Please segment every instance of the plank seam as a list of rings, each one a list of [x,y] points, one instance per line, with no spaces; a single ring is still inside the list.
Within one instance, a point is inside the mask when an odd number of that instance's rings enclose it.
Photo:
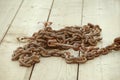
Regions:
[[[2,38],[0,42],[0,46],[3,41],[9,30],[13,22],[19,11],[24,1],[25,0],[22,0],[14,16],[10,23],[10,24],[7,29]]]
[[[54,0],[53,0],[51,5],[50,10],[48,16],[47,21],[48,23],[49,19],[53,6],[54,2]]]
[[[82,0],[82,3],[81,10],[82,8],[81,13],[81,26],[83,22],[83,16],[84,4],[84,0]],[[77,76],[76,80],[79,80],[79,65],[81,64],[78,64],[77,71]],[[80,55],[80,50],[79,52],[79,57]]]
[[[34,69],[35,65],[36,64],[34,64],[31,70],[30,75],[28,80],[31,80],[32,73]]]
[[[83,18],[84,6],[84,0],[82,0],[82,7],[81,18],[81,26],[83,22]]]
[[[53,7],[54,1],[55,0],[53,0],[48,14],[47,21],[48,23],[50,15]],[[30,73],[29,80],[31,80],[32,75],[35,65],[35,63],[32,68]]]

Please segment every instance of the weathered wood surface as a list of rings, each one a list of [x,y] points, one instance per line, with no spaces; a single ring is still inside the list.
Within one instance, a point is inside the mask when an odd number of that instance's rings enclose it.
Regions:
[[[77,71],[78,65],[76,64],[71,64],[73,65],[67,64],[66,64],[65,60],[61,58],[56,57],[53,57],[49,58],[41,58],[41,60],[40,64],[36,64],[33,71],[31,78],[31,80],[76,80],[77,78]],[[53,9],[52,7],[51,13],[49,18],[50,19],[48,20],[53,22],[52,28],[55,29],[60,29],[64,27],[66,25],[75,25],[73,24],[80,25],[81,23],[81,18],[82,4],[82,0],[55,0],[53,4]],[[74,51],[72,52],[77,54],[80,52],[78,51]]]
[[[99,24],[102,29],[102,34],[103,40],[101,41],[99,46],[102,47],[103,47],[112,43],[113,39],[118,36],[120,36],[120,5],[120,1],[118,0],[84,0],[83,11],[83,23],[81,24],[85,24],[89,22],[96,24]],[[120,68],[120,62],[119,60],[120,56],[120,52],[112,52],[107,55],[96,58],[93,60],[89,61],[85,64],[79,66],[79,80],[119,80],[120,76],[120,71],[119,66]]]
[[[0,44],[5,35],[7,30],[8,30],[10,26],[13,21],[13,20],[18,12],[20,7],[22,6],[20,5],[24,2],[21,0],[0,0]]]
[[[11,57],[13,53],[14,50],[18,47],[23,45],[24,44],[20,44],[16,39],[16,37],[23,36],[31,36],[33,32],[38,31],[40,27],[41,26],[36,26],[37,22],[40,21],[46,21],[49,13],[50,8],[52,1],[50,0],[25,0],[22,5],[14,20],[9,29],[5,37],[0,46],[0,55],[1,53],[0,60],[0,80],[29,80],[31,71],[32,71],[32,67],[28,68],[22,67],[19,66],[18,62],[14,61],[15,62],[11,61]]]
[[[103,39],[99,44],[100,47],[103,47],[111,43],[115,37],[120,36],[120,22],[119,24],[120,18],[120,1],[118,0],[0,0],[0,55],[1,53],[0,60],[0,80],[119,80],[120,78],[120,59],[119,61],[120,56],[120,52],[111,52],[110,54],[103,56],[99,57],[84,64],[66,64],[65,60],[61,58],[52,57],[48,58],[41,58],[41,62],[29,68],[21,67],[19,66],[18,62],[15,62],[11,61],[11,56],[14,50],[19,46],[25,45],[21,43],[19,43],[16,39],[16,37],[23,36],[30,36],[35,32],[42,28],[36,24],[38,23],[36,22],[51,21],[53,22],[53,29],[58,29],[62,28],[66,25],[83,25],[88,23],[89,22],[95,24],[99,24],[102,29],[102,35]],[[70,51],[73,53],[77,54],[80,52],[78,51]]]

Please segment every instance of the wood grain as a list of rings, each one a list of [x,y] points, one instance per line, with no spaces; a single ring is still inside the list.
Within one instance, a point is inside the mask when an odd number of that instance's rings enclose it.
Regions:
[[[102,44],[98,46],[103,47],[112,43],[113,39],[118,36],[120,36],[120,8],[120,1],[118,0],[84,0],[83,15],[83,23],[81,24],[85,24],[89,22],[90,22],[94,24],[99,24],[102,29],[102,35],[103,39],[102,42],[99,43]],[[120,78],[120,71],[119,66],[120,68],[120,62],[119,60],[120,56],[120,52],[111,52],[110,54],[103,56],[100,57],[93,60],[89,61],[85,64],[79,66],[79,80],[119,80]]]
[[[76,64],[67,64],[64,59],[56,57],[51,57],[49,58],[41,58],[41,62],[40,63],[35,65],[31,78],[31,80],[76,80],[77,78],[77,71],[78,65]],[[55,0],[53,6],[52,11],[50,16],[49,21],[52,21],[53,23],[52,28],[58,30],[56,29],[60,29],[62,28],[66,25],[80,25],[81,23],[81,17],[82,5],[82,1],[80,0]],[[78,51],[71,51],[69,52],[77,54],[80,52]]]
[[[1,41],[6,33],[6,32],[9,28],[9,27],[15,16],[19,10],[20,5],[21,7],[22,1],[23,0],[0,0],[0,44],[1,42]]]
[[[33,67],[28,68],[24,67],[20,67],[18,63],[18,62],[14,61],[16,62],[11,61],[11,57],[13,53],[13,49],[14,51],[18,46],[22,46],[24,44],[19,44],[21,43],[17,42],[16,37],[23,36],[31,36],[33,32],[37,31],[41,28],[40,26],[36,26],[37,22],[40,21],[46,21],[48,16],[50,7],[52,2],[51,0],[25,0],[22,6],[21,7],[19,12],[15,18],[12,25],[11,26],[0,47],[0,55],[1,53],[0,60],[0,80],[29,80],[30,75],[32,68]]]
[[[116,52],[114,51],[107,55],[99,57],[93,60],[88,61],[87,63],[78,65],[79,64],[67,64],[64,59],[56,57],[45,58],[41,58],[41,62],[30,68],[20,67],[18,62],[16,61],[11,61],[11,54],[12,56],[14,50],[19,46],[23,46],[25,44],[19,43],[16,39],[16,37],[23,36],[30,36],[35,32],[36,32],[43,27],[37,24],[37,22],[41,22],[46,21],[48,20],[53,22],[52,28],[55,29],[60,29],[67,25],[77,25],[86,24],[89,22],[95,24],[99,24],[102,29],[102,35],[103,39],[99,44],[98,42],[98,46],[103,47],[112,43],[113,39],[118,36],[120,36],[120,22],[119,24],[120,18],[120,0],[54,0],[53,6],[51,10],[51,8],[52,0],[4,0],[0,0],[0,41],[3,39],[2,43],[0,45],[0,80],[119,80],[120,78],[120,59],[119,61],[120,56],[120,52]],[[75,53],[76,55],[80,52],[70,50],[71,53]],[[8,31],[6,35],[6,33],[7,29]],[[32,71],[32,76],[31,74]]]

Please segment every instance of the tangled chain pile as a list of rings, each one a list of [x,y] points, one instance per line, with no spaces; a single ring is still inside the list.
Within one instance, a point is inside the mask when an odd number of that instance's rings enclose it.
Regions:
[[[23,42],[27,41],[28,43],[29,44],[22,46],[24,47],[19,47],[15,50],[13,55],[12,56],[12,60],[18,60],[21,66],[24,66],[29,67],[36,63],[40,62],[40,57],[51,57],[49,56],[61,57],[65,59],[67,63],[84,63],[89,60],[93,59],[98,56],[107,54],[113,50],[117,51],[120,50],[120,37],[116,38],[115,38],[114,42],[110,45],[103,48],[101,48],[95,47],[100,40],[102,40],[102,38],[100,37],[101,27],[100,29],[99,25],[94,25],[90,23],[81,27],[79,26],[66,26],[65,28],[58,30],[54,30],[49,26],[53,23],[49,22],[47,22],[43,24],[45,26],[43,30],[39,30],[38,32],[33,34],[32,37],[30,37],[16,38],[20,41]],[[69,51],[64,51],[71,49],[71,48],[76,51],[80,51],[80,55],[76,57],[72,55],[71,54]]]

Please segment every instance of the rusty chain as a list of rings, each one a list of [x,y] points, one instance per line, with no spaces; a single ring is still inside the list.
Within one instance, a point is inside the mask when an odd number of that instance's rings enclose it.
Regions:
[[[13,61],[18,60],[21,66],[24,66],[29,67],[36,63],[39,63],[40,61],[40,57],[51,57],[49,56],[61,57],[65,59],[66,63],[85,63],[85,62],[101,55],[105,55],[114,50],[116,51],[120,50],[120,37],[114,39],[114,42],[110,45],[107,46],[103,48],[100,48],[96,47],[97,43],[103,39],[100,36],[100,34],[102,30],[99,26],[100,25],[94,25],[90,23],[86,24],[88,25],[80,26],[66,26],[65,28],[58,30],[54,30],[49,26],[53,23],[51,22],[45,22],[44,25],[45,26],[43,30],[40,30],[32,35],[32,37],[27,37],[17,38],[18,41],[23,42],[28,42],[28,44],[27,44],[22,47],[18,47],[14,52],[12,56],[12,59]],[[76,57],[72,55],[71,54],[69,51],[63,51],[66,50],[70,50],[68,49],[72,49],[76,51],[80,51],[80,55]]]

